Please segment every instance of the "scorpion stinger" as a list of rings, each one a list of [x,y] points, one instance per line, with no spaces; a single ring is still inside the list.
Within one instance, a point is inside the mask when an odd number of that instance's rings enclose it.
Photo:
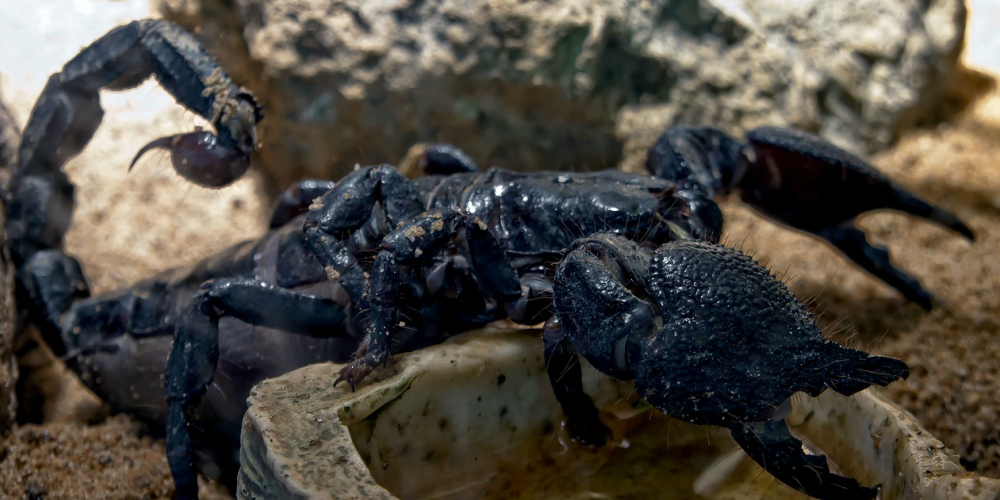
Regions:
[[[175,25],[161,20],[140,20],[115,29],[86,48],[49,79],[33,109],[24,132],[9,190],[7,228],[15,263],[22,264],[39,250],[60,247],[71,218],[74,190],[61,168],[66,161],[81,151],[92,138],[104,116],[98,97],[101,90],[122,90],[136,87],[152,75],[184,106],[209,120],[217,132],[198,131],[153,141],[139,152],[162,146],[171,151],[175,168],[182,176],[201,185],[219,187],[229,184],[244,174],[256,144],[255,126],[261,117],[259,107],[247,91],[236,86],[192,36]]]
[[[684,127],[668,131],[650,154],[652,176],[613,170],[583,173],[479,170],[471,159],[448,144],[426,144],[412,154],[412,180],[390,165],[359,168],[339,181],[303,181],[278,199],[269,233],[218,252],[194,265],[165,271],[121,289],[90,297],[79,264],[59,249],[72,212],[73,188],[59,168],[86,145],[100,121],[99,90],[133,87],[152,74],[184,105],[212,121],[216,134],[201,131],[157,140],[142,149],[170,148],[181,173],[202,184],[221,185],[242,174],[254,146],[258,111],[252,97],[232,85],[190,35],[164,21],[141,21],[116,29],[87,48],[49,82],[31,116],[8,197],[8,225],[18,273],[18,304],[57,351],[67,352],[68,366],[110,406],[166,430],[168,458],[180,499],[197,497],[196,464],[212,478],[234,481],[246,397],[258,382],[316,362],[349,363],[339,375],[353,386],[394,353],[417,349],[505,318],[525,326],[546,322],[543,337],[547,370],[574,439],[597,445],[609,436],[581,382],[578,353],[607,375],[636,381],[637,391],[657,409],[691,422],[725,426],[750,455],[781,481],[819,498],[871,498],[875,491],[831,472],[822,459],[806,455],[782,421],[792,393],[817,394],[827,388],[846,395],[907,376],[906,364],[826,342],[806,311],[771,274],[738,251],[714,245],[723,217],[713,198],[734,188],[779,221],[824,237],[898,288],[883,253],[825,229],[851,222],[861,211],[887,206],[923,215],[971,236],[964,224],[905,193],[878,188],[878,178],[824,143],[786,131],[763,129],[743,145],[716,129]],[[870,206],[850,199],[865,194]]]

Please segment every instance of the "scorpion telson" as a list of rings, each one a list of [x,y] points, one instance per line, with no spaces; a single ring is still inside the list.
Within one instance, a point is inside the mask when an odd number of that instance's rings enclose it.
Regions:
[[[972,232],[955,217],[924,202],[887,180],[863,161],[809,134],[781,128],[757,128],[744,143],[708,126],[670,128],[649,151],[647,176],[612,170],[589,173],[479,171],[474,162],[452,146],[434,144],[415,151],[414,167],[423,174],[411,181],[390,165],[363,166],[339,181],[303,181],[279,198],[267,235],[232,247],[190,268],[169,271],[113,293],[91,298],[78,262],[60,250],[73,206],[73,189],[60,167],[83,148],[101,121],[98,90],[131,88],[152,74],[183,105],[212,121],[215,130],[155,140],[138,153],[160,146],[171,150],[178,173],[197,183],[220,188],[246,171],[260,114],[250,93],[234,86],[191,35],[167,22],[145,19],[114,30],[87,48],[50,79],[31,114],[9,191],[8,232],[18,265],[19,307],[89,386],[114,407],[166,427],[168,456],[179,499],[197,497],[195,452],[225,468],[233,464],[246,397],[255,382],[318,361],[350,362],[339,376],[352,387],[395,353],[424,346],[503,318],[529,325],[544,322],[543,344],[552,387],[566,414],[571,435],[583,443],[602,445],[610,434],[581,383],[578,355],[609,376],[635,381],[638,393],[660,411],[688,422],[726,427],[749,456],[782,482],[818,499],[875,498],[877,490],[831,472],[822,456],[807,455],[782,418],[789,398],[798,391],[814,396],[828,389],[847,395],[908,376],[904,362],[847,348],[825,339],[807,311],[770,272],[739,251],[718,245],[723,219],[714,197],[732,190],[766,216],[829,241],[845,255],[927,309],[934,301],[915,279],[892,266],[886,250],[870,245],[852,223],[862,212],[894,208],[929,219],[972,239]]]
[[[7,230],[15,263],[25,263],[36,251],[59,247],[71,219],[74,189],[61,169],[65,162],[83,149],[95,133],[103,118],[98,96],[101,90],[123,90],[136,87],[151,76],[188,108],[211,122],[216,132],[199,131],[155,140],[141,150],[139,155],[152,148],[168,148],[178,173],[195,183],[212,187],[222,187],[241,177],[249,165],[249,157],[256,145],[255,125],[262,115],[250,92],[236,86],[192,36],[175,25],[157,20],[140,20],[113,30],[83,50],[48,80],[29,117],[18,153],[17,171],[9,186]]]

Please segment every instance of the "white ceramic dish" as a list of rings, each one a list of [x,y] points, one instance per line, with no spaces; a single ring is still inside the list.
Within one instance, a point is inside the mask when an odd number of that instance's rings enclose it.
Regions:
[[[455,499],[504,498],[712,498],[727,499],[806,498],[772,479],[737,449],[725,430],[682,423],[637,405],[630,384],[615,382],[586,366],[585,385],[613,427],[618,444],[595,450],[569,443],[561,427],[563,416],[546,379],[539,336],[532,330],[487,330],[457,337],[444,344],[402,356],[354,393],[344,386],[332,387],[340,364],[313,365],[257,385],[249,400],[251,405],[245,417],[238,493],[241,498],[354,498]],[[789,421],[794,431],[828,456],[837,469],[867,485],[882,484],[882,499],[1000,499],[1000,481],[977,477],[961,468],[955,455],[918,425],[913,417],[870,391],[849,398],[829,393],[818,398],[796,397]]]

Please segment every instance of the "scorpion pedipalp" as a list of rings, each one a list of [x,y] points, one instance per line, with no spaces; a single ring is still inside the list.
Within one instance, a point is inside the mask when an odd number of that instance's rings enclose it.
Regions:
[[[927,202],[888,179],[865,161],[825,140],[801,130],[778,127],[762,127],[749,132],[745,143],[737,141],[718,129],[704,126],[679,126],[666,131],[649,151],[647,168],[653,175],[676,181],[679,196],[690,209],[696,234],[709,241],[717,241],[718,231],[703,236],[704,229],[721,227],[721,213],[711,200],[718,195],[737,190],[743,202],[774,221],[825,240],[845,256],[925,309],[930,310],[935,300],[932,294],[923,288],[918,280],[894,266],[886,249],[867,242],[865,232],[855,226],[856,220],[865,213],[880,210],[896,210],[926,219],[953,231],[972,241],[974,232],[956,216]]]
[[[277,201],[268,234],[229,248],[191,267],[169,270],[126,288],[90,297],[79,263],[59,250],[72,213],[74,189],[61,166],[84,148],[101,122],[100,91],[131,88],[153,75],[180,103],[210,121],[214,132],[198,131],[157,139],[140,149],[131,167],[150,149],[169,149],[176,171],[195,183],[215,188],[236,180],[247,169],[261,115],[252,95],[235,86],[191,35],[165,21],[143,20],[115,29],[88,47],[51,78],[33,110],[10,184],[7,226],[19,278],[19,304],[92,389],[116,408],[166,427],[168,456],[180,499],[197,497],[195,454],[208,450],[217,463],[233,465],[247,395],[256,382],[317,361],[349,362],[339,378],[353,386],[398,351],[416,349],[505,318],[526,326],[546,321],[542,335],[548,375],[575,439],[598,446],[609,435],[582,384],[578,353],[606,375],[636,380],[637,392],[659,410],[690,422],[725,426],[750,455],[783,482],[819,498],[870,498],[875,490],[833,474],[820,458],[806,456],[782,420],[792,393],[818,394],[828,388],[845,395],[907,376],[906,363],[843,347],[824,339],[806,311],[773,276],[742,253],[716,245],[724,219],[715,198],[733,190],[772,219],[826,239],[852,259],[927,308],[931,301],[915,280],[892,267],[886,253],[868,245],[852,221],[864,211],[891,207],[928,218],[971,238],[972,232],[954,217],[893,186],[866,165],[817,138],[781,129],[760,128],[741,143],[715,128],[682,126],[668,130],[649,153],[649,176],[609,169],[597,172],[517,172],[493,167],[483,172],[459,149],[445,144],[424,145],[413,151],[413,179],[389,165],[360,167],[339,181],[304,181]]]
[[[909,374],[904,362],[848,348],[825,339],[807,311],[769,271],[738,250],[698,241],[668,242],[654,251],[613,235],[600,235],[578,246],[559,266],[555,283],[555,308],[567,340],[562,349],[573,348],[599,370],[622,379],[635,378],[637,393],[649,404],[668,415],[695,424],[728,427],[739,445],[762,467],[788,485],[818,499],[872,499],[878,489],[860,486],[856,480],[831,473],[824,457],[805,455],[800,442],[789,433],[779,408],[798,391],[815,396],[829,388],[848,396],[873,385],[884,386]],[[582,392],[578,371],[551,380],[570,421],[567,425],[582,442],[592,441],[603,429],[592,403]],[[654,302],[663,326],[657,328],[649,301]],[[547,361],[569,355],[547,348]]]

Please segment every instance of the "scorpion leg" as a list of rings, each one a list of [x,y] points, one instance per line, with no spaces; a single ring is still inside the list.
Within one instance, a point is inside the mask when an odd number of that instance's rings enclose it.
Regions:
[[[863,487],[856,480],[832,473],[824,455],[808,455],[803,450],[803,443],[791,434],[784,419],[742,424],[735,421],[730,427],[731,434],[739,446],[757,463],[779,480],[812,497],[822,500],[867,500],[874,499],[878,493],[878,487]]]
[[[560,263],[554,289],[554,303],[559,324],[548,322],[544,333],[547,367],[553,389],[567,417],[567,427],[572,438],[588,444],[601,444],[609,432],[597,417],[597,411],[589,397],[583,394],[579,364],[573,355],[579,351],[599,371],[624,380],[635,378],[627,355],[630,336],[642,337],[653,333],[655,315],[650,303],[637,297],[629,288],[643,288],[647,278],[651,252],[625,239],[610,235],[599,234],[573,242],[573,249]],[[573,371],[565,371],[569,362],[577,364]]]
[[[330,280],[339,282],[351,297],[352,301],[360,305],[359,310],[370,309],[364,296],[368,279],[364,274],[350,246],[363,250],[373,249],[391,229],[418,214],[424,209],[412,184],[394,168],[388,165],[360,168],[353,172],[309,207],[309,211],[303,224],[303,229],[307,243],[325,269]],[[381,213],[375,211],[376,203],[383,205]]]
[[[214,376],[219,356],[218,337],[218,324],[220,317],[228,315],[253,325],[279,329],[291,333],[323,338],[344,335],[343,329],[337,328],[345,318],[344,310],[334,301],[288,290],[255,280],[224,279],[207,282],[197,294],[181,320],[167,362],[165,385],[168,405],[167,426],[167,455],[179,499],[197,499],[197,485],[192,446],[187,424]]]
[[[431,144],[417,144],[412,147],[400,164],[399,170],[410,178],[426,175],[449,175],[459,173],[478,172],[478,165],[460,149],[452,145],[444,143],[433,143]]]
[[[399,287],[400,265],[418,269],[429,264],[442,246],[453,239],[464,229],[474,270],[485,298],[505,302],[521,297],[521,290],[517,275],[504,254],[503,249],[482,222],[450,209],[435,209],[415,218],[387,235],[380,244],[382,249],[376,258],[368,294],[372,303],[372,311],[365,338],[355,354],[355,360],[342,370],[337,382],[345,381],[354,387],[376,367],[387,362],[392,353],[392,338],[396,328],[400,327],[399,308]]]
[[[854,227],[854,220],[865,212],[882,209],[898,210],[929,220],[958,233],[970,240],[974,239],[973,231],[954,215],[930,204],[892,182],[864,161],[812,135],[789,129],[766,127],[749,132],[745,169],[737,180],[742,192],[743,201],[772,218],[793,228],[811,233],[824,239],[862,267],[926,309],[932,309],[933,298],[916,279],[893,266],[886,250],[867,243],[863,232]]]
[[[287,189],[278,199],[272,209],[269,228],[274,229],[281,227],[300,215],[307,212],[309,208],[316,200],[336,186],[334,181],[307,179],[299,182]]]
[[[102,89],[121,90],[135,87],[152,75],[183,105],[209,120],[218,133],[199,131],[156,140],[139,152],[162,146],[172,151],[174,167],[182,175],[199,184],[216,187],[230,183],[244,173],[256,143],[255,126],[261,117],[251,94],[234,85],[192,36],[175,25],[161,20],[141,20],[114,29],[82,51],[49,79],[30,115],[18,154],[18,163],[11,180],[7,227],[16,263],[26,262],[35,251],[59,247],[71,217],[74,189],[61,169],[65,162],[84,148],[102,121],[99,93]]]
[[[603,446],[611,434],[610,429],[599,419],[599,412],[592,400],[584,391],[581,368],[578,353],[563,331],[556,316],[552,316],[545,324],[543,331],[544,353],[547,373],[556,398],[559,402],[567,419],[566,428],[571,438],[585,445]]]

